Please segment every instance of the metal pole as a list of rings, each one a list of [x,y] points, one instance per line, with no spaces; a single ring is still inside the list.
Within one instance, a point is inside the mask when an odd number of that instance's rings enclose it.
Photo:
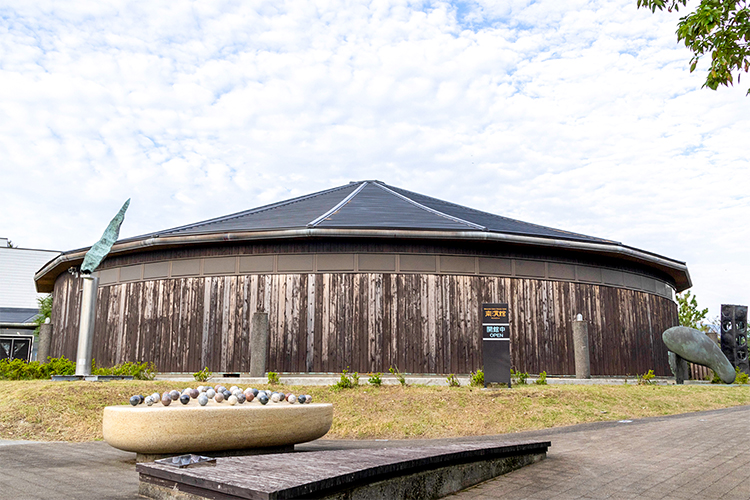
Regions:
[[[83,376],[87,376],[91,375],[92,352],[96,306],[97,291],[99,278],[88,274],[81,275],[83,291],[82,293],[81,308],[78,342],[76,364],[76,375]]]

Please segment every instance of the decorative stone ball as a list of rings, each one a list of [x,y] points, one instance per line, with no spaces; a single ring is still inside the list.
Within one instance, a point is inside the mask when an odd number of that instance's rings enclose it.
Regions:
[[[304,404],[305,402],[306,397],[305,395],[301,395],[297,398],[300,404]]]
[[[166,392],[162,395],[161,400],[161,401],[164,406],[168,406],[171,404],[172,400],[169,392]]]
[[[141,404],[145,402],[145,397],[142,395],[138,395],[139,399],[140,399],[140,403],[138,404]]]
[[[188,388],[190,387],[186,388],[182,391],[182,394],[187,394],[189,395],[192,390],[192,388]]]
[[[287,400],[290,404],[294,404],[297,400],[296,396],[294,394],[290,394],[287,396]]]
[[[180,396],[180,392],[176,390],[172,390],[169,394],[172,400],[174,401],[178,400]]]
[[[247,390],[243,393],[247,402],[252,402],[255,397],[251,389],[245,389]]]
[[[249,389],[252,391],[254,396],[257,397],[260,391],[257,389],[253,388]]]
[[[225,390],[224,392],[223,390],[223,395],[225,399],[228,399],[232,394],[229,390]]]
[[[238,389],[239,391],[239,387],[235,386],[232,386],[229,390],[233,395]]]
[[[271,399],[274,403],[278,403],[281,399],[281,397],[279,393],[273,393],[271,397]]]
[[[192,399],[196,399],[199,396],[200,392],[196,389],[192,389],[189,394]]]
[[[151,395],[153,401],[156,402],[160,400],[161,399],[161,395],[157,392],[156,392]]]
[[[264,393],[258,396],[258,398],[259,402],[263,405],[265,405],[268,403],[269,399],[265,393]]]
[[[139,396],[135,395],[129,399],[131,405],[136,406],[140,403],[140,399]]]
[[[182,394],[179,399],[180,401],[183,405],[187,405],[190,401],[191,397],[187,394]]]
[[[230,395],[228,399],[227,398],[228,403],[232,406],[236,405],[238,401],[236,396],[232,395]]]
[[[201,393],[197,399],[200,406],[206,406],[208,402],[208,398],[209,399],[205,393]]]
[[[312,402],[312,396],[310,395],[306,395],[306,404],[308,404]]]
[[[145,399],[145,404],[148,406],[152,406],[154,402],[151,396],[147,396]]]
[[[221,403],[224,399],[224,396],[222,392],[218,392],[215,394],[215,398],[214,398],[217,403]]]
[[[217,389],[216,387],[216,392],[220,392],[223,393],[228,390],[226,388],[225,386],[219,385]]]
[[[199,385],[201,386],[198,386],[197,391],[198,389],[199,393],[205,392],[205,386]]]
[[[240,391],[239,391],[234,395],[236,398],[238,403],[241,404],[245,403],[246,399],[244,393]]]
[[[208,398],[210,399],[214,398],[214,397],[216,394],[215,390],[213,388],[209,388],[205,393]]]

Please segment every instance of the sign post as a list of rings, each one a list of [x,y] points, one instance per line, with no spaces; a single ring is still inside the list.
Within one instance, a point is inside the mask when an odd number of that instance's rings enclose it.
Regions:
[[[508,304],[482,304],[483,359],[485,388],[488,383],[501,383],[511,387],[510,366],[510,330]]]

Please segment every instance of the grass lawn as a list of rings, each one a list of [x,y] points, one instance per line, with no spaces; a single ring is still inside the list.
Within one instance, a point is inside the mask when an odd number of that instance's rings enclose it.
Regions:
[[[284,392],[312,394],[315,402],[329,402],[334,404],[334,421],[327,438],[372,439],[435,438],[507,433],[590,422],[675,414],[750,404],[750,386],[636,386],[531,385],[505,389],[482,390],[468,387],[385,386],[381,387],[363,386],[352,389],[338,390],[317,386],[302,387],[278,386]],[[109,405],[128,404],[129,396],[202,385],[161,381],[123,381],[102,383],[34,381],[0,381],[0,439],[20,439],[50,441],[85,441],[102,439],[101,421],[103,408]],[[258,386],[266,390],[272,386]]]

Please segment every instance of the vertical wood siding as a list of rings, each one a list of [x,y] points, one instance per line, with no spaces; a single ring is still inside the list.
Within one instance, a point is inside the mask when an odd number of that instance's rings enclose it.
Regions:
[[[392,365],[407,373],[467,373],[482,367],[479,309],[483,302],[509,302],[511,314],[511,360],[515,369],[531,373],[574,374],[572,321],[579,312],[589,321],[591,368],[594,375],[634,375],[652,369],[659,375],[669,375],[666,349],[661,340],[662,331],[677,324],[677,307],[672,301],[656,295],[611,287],[544,280],[478,276],[362,273],[358,274],[298,274],[198,277],[137,282],[99,287],[93,355],[99,365],[107,366],[128,361],[153,361],[162,372],[194,372],[206,366],[213,371],[248,372],[250,359],[250,325],[254,312],[268,312],[270,325],[268,370],[284,372],[338,372],[345,369],[362,373],[388,370]],[[81,294],[78,279],[66,274],[57,279],[52,319],[55,326],[51,354],[75,359]]]

